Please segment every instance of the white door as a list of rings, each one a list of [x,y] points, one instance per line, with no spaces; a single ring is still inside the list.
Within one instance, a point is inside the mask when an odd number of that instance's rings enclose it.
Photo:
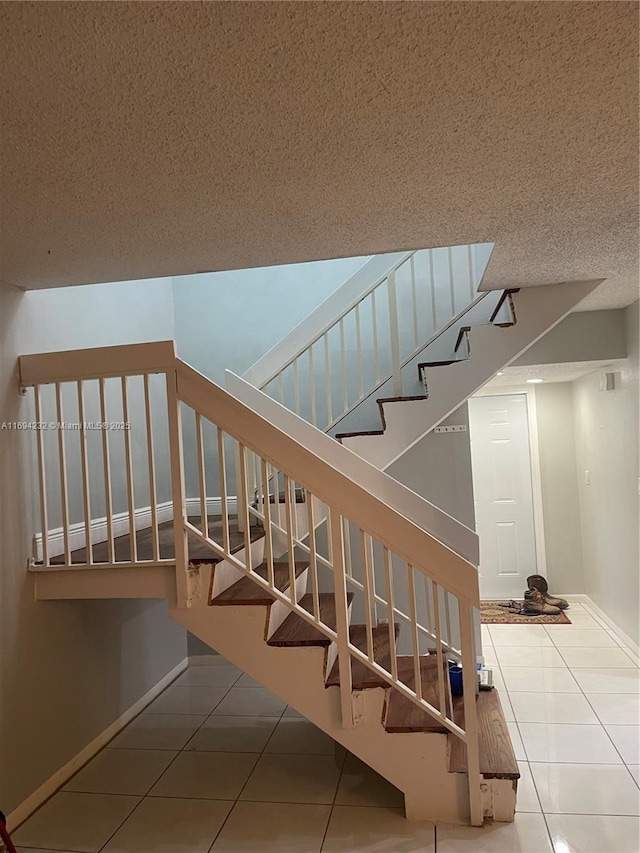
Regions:
[[[480,592],[483,599],[523,599],[527,576],[537,573],[527,402],[526,394],[514,394],[471,398],[469,402],[470,433],[476,527],[480,543]]]

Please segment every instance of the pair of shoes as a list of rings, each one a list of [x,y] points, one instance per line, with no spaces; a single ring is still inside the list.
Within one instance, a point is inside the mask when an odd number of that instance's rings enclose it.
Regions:
[[[541,596],[539,600],[535,600],[529,596],[523,601],[510,600],[510,602],[500,603],[499,606],[509,610],[509,612],[518,615],[525,616],[556,615],[560,613],[559,608],[547,604]]]
[[[569,606],[567,601],[563,599],[554,597],[549,594],[547,581],[542,575],[532,575],[527,578],[528,589],[524,594],[527,601],[543,602],[559,610],[566,610]]]
[[[560,607],[552,603],[555,599],[547,600],[541,592],[535,589],[529,589],[525,594],[525,600],[523,603],[522,611],[523,615],[559,615],[561,611]]]

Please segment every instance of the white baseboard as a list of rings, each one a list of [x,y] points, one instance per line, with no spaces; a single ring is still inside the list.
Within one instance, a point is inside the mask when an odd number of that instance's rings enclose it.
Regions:
[[[112,724],[89,743],[75,756],[41,785],[23,802],[7,815],[7,824],[10,831],[14,830],[32,814],[110,741],[136,716],[142,711],[173,681],[187,668],[189,658],[185,658],[119,717]]]
[[[84,522],[69,525],[69,546],[71,551],[86,547],[86,530]],[[48,545],[49,557],[55,557],[64,554],[64,533],[63,528],[48,530]],[[91,519],[90,534],[92,544],[96,544],[107,540],[107,518]],[[129,512],[113,514],[113,535],[116,537],[128,534],[130,529]],[[152,526],[151,507],[142,507],[134,511],[134,524],[136,531]],[[164,523],[173,520],[173,506],[171,500],[157,504],[158,523]],[[222,515],[222,497],[207,497],[207,515]],[[187,498],[186,503],[187,514],[191,516],[199,516],[201,511],[200,498]],[[34,538],[34,557],[37,562],[42,561],[42,533],[38,532]],[[237,496],[228,496],[227,501],[228,513],[234,516],[237,512]]]
[[[594,615],[607,625],[620,640],[623,645],[627,647],[636,655],[640,655],[640,647],[637,642],[629,636],[587,595],[573,596],[573,598],[586,606],[588,609],[592,610]]]

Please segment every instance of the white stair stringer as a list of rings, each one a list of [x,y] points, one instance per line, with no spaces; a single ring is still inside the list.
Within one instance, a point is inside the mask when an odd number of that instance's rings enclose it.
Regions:
[[[507,328],[484,325],[471,327],[469,334],[470,358],[453,363],[425,369],[429,398],[384,402],[385,429],[383,434],[344,436],[342,444],[384,471],[495,375],[500,370],[512,362],[570,313],[572,309],[599,285],[602,280],[592,280],[525,288],[512,295],[517,322]]]
[[[269,617],[265,605],[209,607],[202,601],[187,609],[170,608],[169,614],[183,626],[297,710],[340,744],[375,770],[404,793],[406,818],[464,824],[469,824],[468,785],[466,775],[447,772],[448,745],[446,733],[424,733],[388,734],[382,725],[387,690],[380,688],[353,692],[359,724],[342,728],[339,687],[325,687],[327,649],[319,647],[271,647],[265,642]],[[514,815],[502,819],[512,820]]]

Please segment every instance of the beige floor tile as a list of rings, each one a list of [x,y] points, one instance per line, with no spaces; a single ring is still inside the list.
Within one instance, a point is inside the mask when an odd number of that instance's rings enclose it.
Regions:
[[[334,757],[313,755],[295,755],[263,754],[259,760],[239,799],[266,802],[328,804],[333,802],[340,773],[341,762],[336,761]]]
[[[60,792],[47,802],[12,835],[15,845],[47,849],[82,851],[89,853],[97,853],[133,810],[140,801],[140,797],[105,794],[91,794],[68,792]]]
[[[110,748],[156,749],[181,750],[187,742],[205,720],[207,716],[156,714],[144,713],[138,717],[109,744]]]
[[[550,635],[554,643],[558,648],[573,647],[587,648],[594,647],[604,648],[602,647],[617,648],[618,644],[604,629],[587,629],[577,628],[574,630],[568,630],[564,632],[558,631]]]
[[[160,750],[105,749],[75,775],[65,786],[63,790],[90,793],[100,793],[145,795],[170,764],[178,753],[173,751]]]
[[[544,668],[534,669],[526,667],[504,667],[500,668],[507,691],[543,693],[581,693],[580,687],[568,669],[558,668]]]
[[[280,718],[276,717],[220,716],[211,715],[184,748],[187,750],[261,753],[269,740]]]
[[[631,668],[624,669],[591,667],[576,669],[572,674],[583,691],[587,694],[597,693],[626,694],[640,694],[640,673],[637,669]]]
[[[627,765],[627,768],[635,780],[640,788],[640,765]]]
[[[458,827],[437,825],[437,853],[553,853],[543,815],[522,813],[517,815],[513,823],[489,823],[482,827]]]
[[[540,813],[541,809],[530,768],[527,762],[519,761],[518,765],[520,773],[520,779],[518,780],[517,795],[516,812],[531,813]]]
[[[236,683],[235,686],[240,687],[261,687],[265,686],[249,675],[244,673]]]
[[[232,802],[189,799],[146,798],[105,847],[103,853],[207,853],[233,805]]]
[[[207,667],[203,666],[189,667],[174,683],[175,686],[198,686],[221,687],[230,687],[235,684],[242,675],[242,670],[230,664],[225,666],[221,665]]]
[[[565,663],[572,669],[589,668],[626,668],[638,670],[636,665],[625,653],[622,649],[613,647],[609,648],[571,648],[563,647],[560,651]]]
[[[29,847],[31,848],[23,847],[16,847],[16,853],[76,853],[76,851],[72,851],[50,850],[52,849],[46,850],[41,848],[37,848]]]
[[[640,791],[624,765],[541,763],[531,763],[530,766],[542,808],[544,813],[626,815],[640,816]]]
[[[335,802],[340,805],[392,807],[404,808],[404,798],[402,792],[356,757],[348,753],[343,769],[339,784]]]
[[[562,853],[612,853],[637,853],[640,848],[640,819],[632,816],[567,815],[548,815],[547,822],[549,831],[556,850]]]
[[[510,692],[509,695],[516,719],[520,722],[553,723],[573,723],[598,725],[599,721],[595,713],[583,695],[570,693],[556,693]]]
[[[542,625],[524,625],[516,624],[514,625],[490,625],[490,632],[493,644],[498,649],[504,646],[531,647],[552,647],[554,644]]]
[[[266,747],[266,753],[333,755],[344,757],[346,751],[329,736],[312,723],[303,718],[286,718],[281,718]]]
[[[560,762],[574,764],[620,764],[622,760],[603,727],[598,725],[583,725],[540,723],[519,723],[519,728],[529,762]]]
[[[217,715],[276,716],[280,716],[287,705],[265,688],[233,687],[215,709],[213,713]]]
[[[640,725],[640,695],[626,694],[587,694],[587,697],[602,724],[619,725]]]
[[[186,798],[220,799],[235,800],[238,796],[258,760],[258,755],[247,753],[204,752],[186,751],[179,755],[151,790],[150,796]]]
[[[518,724],[514,722],[507,722],[507,725],[515,755],[517,761],[526,761],[527,757],[518,727]]]
[[[321,853],[431,853],[435,852],[434,825],[427,822],[411,822],[406,820],[401,809],[342,806],[336,805],[333,809]]]
[[[212,849],[212,853],[319,853],[331,810],[330,805],[321,805],[239,802],[234,807]]]
[[[606,730],[622,757],[623,761],[627,764],[635,765],[640,764],[640,725],[605,725]]]
[[[532,668],[567,667],[559,652],[555,647],[515,646],[501,646],[496,648],[497,655],[500,667],[509,667]]]
[[[147,713],[154,713],[209,715],[224,697],[228,691],[229,687],[221,687],[193,685],[191,686],[171,686],[152,703],[148,706]],[[213,668],[217,672],[222,671],[223,667]]]

